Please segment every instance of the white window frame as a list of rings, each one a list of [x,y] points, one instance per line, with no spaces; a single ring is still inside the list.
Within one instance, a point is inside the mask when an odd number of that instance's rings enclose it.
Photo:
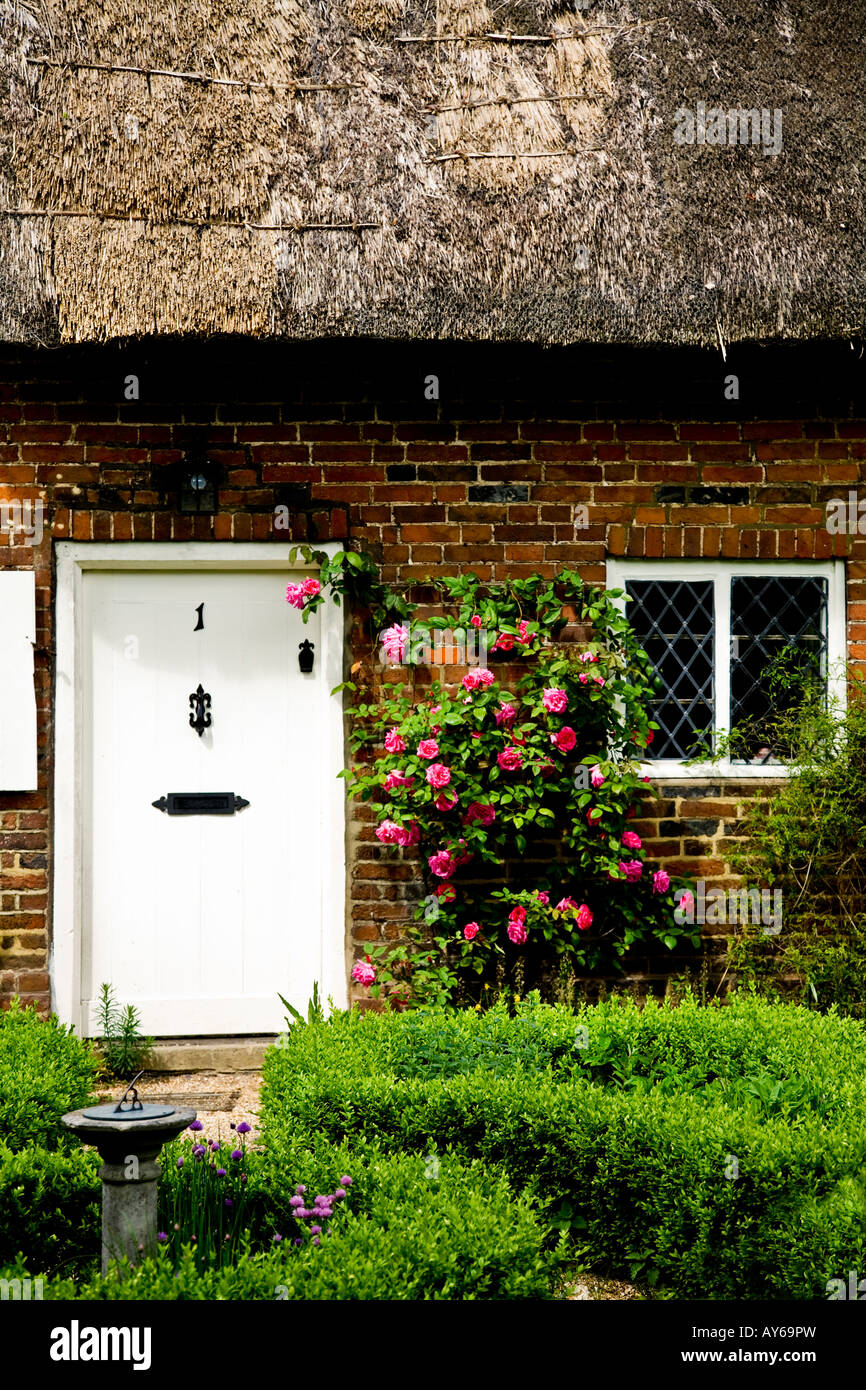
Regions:
[[[298,555],[291,565],[283,547],[270,542],[63,542],[55,543],[57,567],[55,616],[56,634],[53,897],[52,942],[49,964],[52,1007],[62,1021],[84,1032],[89,1024],[81,1005],[81,956],[84,898],[82,826],[83,690],[83,575],[92,570],[133,571],[272,571],[276,578],[302,570],[318,571],[318,565]],[[346,885],[346,812],[344,784],[337,776],[345,765],[342,694],[329,694],[344,678],[345,610],[328,600],[322,609],[316,665],[327,703],[320,749],[319,774],[326,870],[322,873],[322,995],[332,995],[338,1007],[344,1007],[348,999],[345,901]],[[315,548],[331,557],[343,550],[343,542],[322,542]]]
[[[727,731],[730,711],[730,580],[735,577],[769,578],[782,576],[819,577],[827,580],[827,644],[828,698],[836,698],[844,709],[846,701],[845,663],[847,654],[846,634],[845,562],[841,560],[819,561],[733,561],[625,559],[607,558],[607,589],[626,589],[628,581],[637,579],[686,582],[713,581],[715,650],[713,681],[714,707],[713,728]],[[778,779],[788,775],[788,768],[779,764],[758,765],[734,763],[726,758],[687,766],[677,759],[661,759],[641,764],[641,772],[656,781],[710,779]],[[614,604],[628,615],[629,606],[624,599],[616,599]],[[719,651],[727,654],[725,662],[718,662]]]

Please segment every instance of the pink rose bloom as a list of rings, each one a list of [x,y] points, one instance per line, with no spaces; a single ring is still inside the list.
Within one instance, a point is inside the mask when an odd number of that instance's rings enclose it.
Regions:
[[[391,753],[401,753],[405,751],[406,747],[405,742],[395,727],[387,732],[384,742],[385,749]]]
[[[639,836],[635,832],[627,831],[622,834],[621,840],[624,847],[634,850],[640,850],[642,842]]]
[[[668,890],[670,883],[669,875],[662,868],[654,873],[653,878],[653,891],[656,893],[663,893]]]
[[[542,693],[542,699],[545,710],[550,713],[562,713],[568,708],[568,697],[566,692],[558,688],[546,688]]]
[[[402,828],[393,821],[386,818],[380,823],[375,832],[376,837],[381,842],[387,844],[394,844],[398,843],[398,837]]]
[[[627,880],[631,881],[635,881],[642,876],[643,865],[641,861],[633,860],[626,862],[619,861],[619,868],[624,873]]]
[[[595,663],[599,660],[596,655],[589,652],[581,653],[580,660],[585,663]]]
[[[507,934],[511,942],[516,945],[521,945],[525,943],[527,938],[527,933],[524,925],[515,921],[509,920],[507,928]]]
[[[308,577],[302,581],[300,588],[305,597],[312,597],[318,595],[321,590],[321,582],[314,578]]]
[[[470,620],[472,626],[476,628],[481,627],[482,620],[479,614],[474,614]]]
[[[449,853],[445,851],[439,851],[428,858],[428,864],[433,874],[443,879],[448,878],[452,875],[456,867],[455,861]]]
[[[592,787],[597,789],[599,787],[606,781],[605,777],[599,765],[595,765],[590,772],[590,780]]]
[[[510,728],[516,719],[517,711],[515,707],[507,703],[503,703],[498,710],[494,711],[494,716],[496,724],[501,727]]]
[[[409,827],[400,827],[396,838],[396,842],[399,846],[408,848],[418,844],[420,839],[420,829],[417,822],[412,822]]]
[[[402,661],[409,639],[409,630],[407,625],[393,625],[381,634],[382,647],[390,662],[397,663]]]
[[[645,742],[646,746],[651,745],[654,740],[654,731],[650,730],[647,733]]]
[[[446,812],[451,810],[457,805],[458,799],[457,794],[441,792],[435,799],[434,803],[437,809],[441,812]]]
[[[556,904],[554,911],[563,912],[569,911],[574,912],[578,912],[578,904],[572,897],[565,897]]]
[[[515,923],[521,927],[525,924],[527,913],[524,907],[518,905],[513,908],[509,914],[509,922]]]
[[[547,761],[546,763],[542,764],[539,770],[541,777],[548,778],[554,774],[556,770],[555,765]]]
[[[566,726],[556,733],[550,736],[552,744],[561,752],[567,752],[574,748],[577,740],[575,732],[570,726]]]
[[[523,643],[527,642],[530,638],[528,632],[528,624],[526,620],[521,620],[518,624],[518,632],[519,640]]]
[[[679,906],[687,913],[693,909],[694,905],[694,896],[690,890],[685,890],[679,900]]]
[[[578,677],[578,682],[584,685],[588,683],[588,677],[585,673],[581,673]]]
[[[397,771],[392,771],[387,774],[384,783],[384,789],[389,792],[395,789],[410,786],[414,780],[412,776],[404,776]]]
[[[591,808],[586,814],[586,819],[591,828],[593,829],[603,814],[601,809],[596,807],[597,808]]]
[[[534,895],[537,900],[544,906],[549,906],[550,900],[548,893],[542,890],[537,890]]]
[[[445,903],[456,901],[456,891],[453,885],[449,883],[444,883],[439,885],[435,891],[435,896]]]
[[[356,962],[352,970],[352,979],[363,986],[369,986],[374,982],[376,973],[375,968],[372,964],[365,960]]]
[[[462,680],[461,684],[468,691],[472,691],[482,686],[490,686],[496,679],[493,673],[487,668],[475,668],[467,673]]]
[[[424,759],[429,759],[433,758],[437,755],[439,750],[438,743],[433,739],[424,739],[419,742],[417,749],[418,756]]]
[[[644,783],[649,783],[651,779],[650,778],[649,776],[643,776],[640,780]]]
[[[463,932],[464,938],[468,941],[473,940],[480,930],[479,924],[476,922],[470,922],[464,927]]]
[[[598,684],[601,688],[606,684],[605,679],[599,675],[593,677],[594,682]]]
[[[515,644],[515,636],[510,633],[499,633],[496,641],[491,649],[494,650],[500,649],[506,651],[512,650]]]
[[[497,754],[497,763],[501,769],[509,771],[516,770],[522,767],[523,759],[520,749],[512,746]]]
[[[455,866],[459,867],[470,862],[473,857],[472,853],[467,853],[465,850],[465,840],[461,838],[458,842],[458,845],[464,847],[463,852],[456,856],[454,860]]]
[[[426,779],[429,785],[435,789],[440,790],[449,785],[451,778],[451,770],[441,763],[433,763],[428,768],[426,774]]]
[[[496,817],[495,808],[491,805],[480,803],[476,801],[470,803],[464,818],[464,824],[470,824],[477,820],[482,825],[486,827],[493,823]]]
[[[481,739],[482,735],[480,732],[473,732],[471,737],[476,740]]]
[[[593,914],[586,904],[581,904],[577,911],[576,922],[579,930],[586,930],[591,926],[593,919]]]
[[[304,598],[302,586],[290,583],[286,589],[286,601],[292,606],[299,609],[303,608],[304,604]]]

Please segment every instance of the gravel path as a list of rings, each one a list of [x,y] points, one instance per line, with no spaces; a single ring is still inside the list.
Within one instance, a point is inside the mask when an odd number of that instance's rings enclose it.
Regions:
[[[247,1142],[256,1141],[259,1132],[258,1107],[262,1077],[260,1072],[235,1072],[231,1073],[196,1072],[192,1073],[152,1073],[138,1084],[137,1089],[140,1099],[151,1101],[161,1100],[179,1106],[188,1106],[196,1110],[208,1139],[228,1138],[231,1134],[230,1124],[245,1121],[252,1126]],[[100,1096],[101,1100],[117,1099],[121,1093],[119,1086]]]

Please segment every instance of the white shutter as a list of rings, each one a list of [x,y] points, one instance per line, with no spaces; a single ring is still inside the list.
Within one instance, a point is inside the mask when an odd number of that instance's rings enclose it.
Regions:
[[[37,748],[36,705],[34,685],[34,644],[36,636],[35,573],[24,570],[0,570],[0,791],[28,791],[37,789]]]

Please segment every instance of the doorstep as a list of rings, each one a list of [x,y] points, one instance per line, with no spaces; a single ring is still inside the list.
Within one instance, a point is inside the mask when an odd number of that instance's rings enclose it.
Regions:
[[[276,1035],[229,1037],[165,1038],[156,1040],[150,1054],[148,1072],[186,1073],[208,1071],[225,1073],[234,1072],[255,1072],[261,1070],[266,1049],[274,1043]]]

